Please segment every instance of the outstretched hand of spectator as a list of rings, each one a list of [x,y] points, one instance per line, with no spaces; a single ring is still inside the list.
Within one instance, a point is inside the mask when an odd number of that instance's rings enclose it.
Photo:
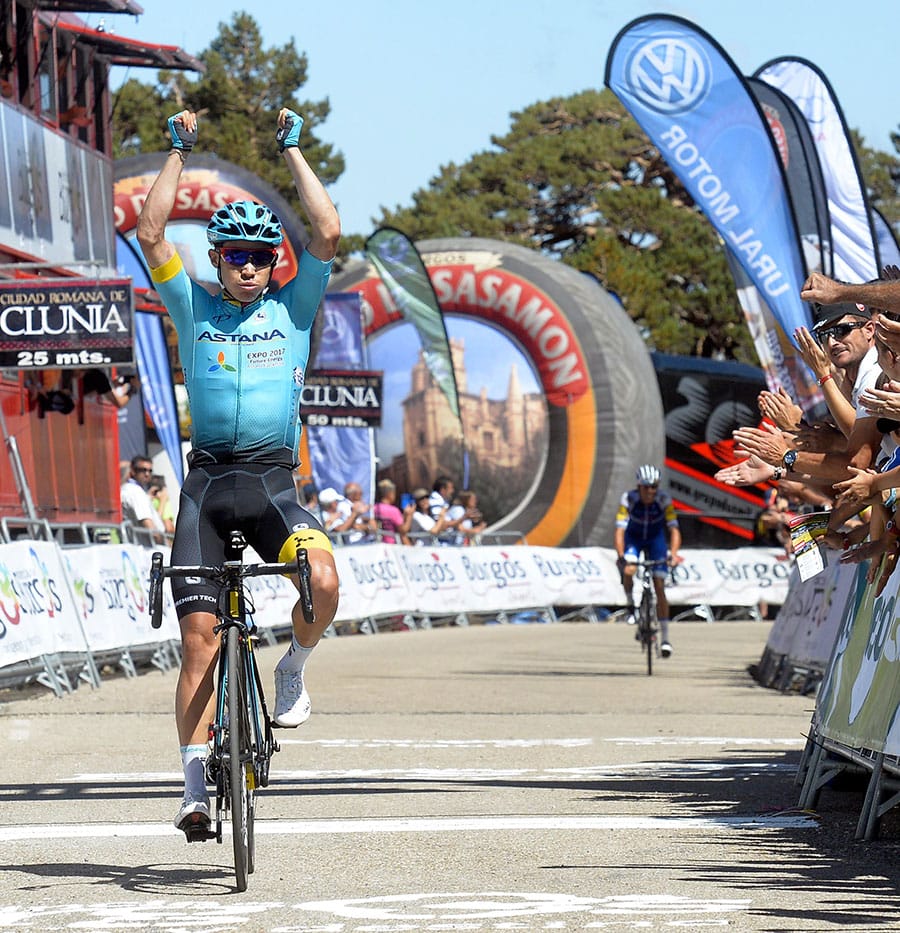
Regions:
[[[826,453],[845,449],[847,439],[835,427],[822,423],[817,423],[802,428],[793,434],[792,443],[795,449],[819,453]]]
[[[864,470],[848,465],[847,469],[852,473],[851,478],[833,484],[833,488],[837,494],[836,503],[847,505],[861,504],[873,496],[875,492],[873,488],[875,480],[879,474],[876,470],[868,469]]]
[[[744,427],[733,431],[733,437],[740,448],[769,464],[780,465],[785,454],[790,448],[783,432],[775,426],[764,423],[761,428]]]
[[[767,418],[782,430],[793,431],[799,429],[803,412],[799,405],[795,404],[783,387],[779,387],[776,393],[766,390],[761,391],[758,398],[759,409],[763,417]]]
[[[774,474],[774,467],[753,455],[747,459],[719,470],[714,476],[716,480],[730,486],[741,486],[752,485],[769,480]]]
[[[869,388],[859,394],[859,402],[871,416],[900,420],[900,393],[898,383],[891,381],[883,389]]]
[[[803,326],[794,330],[794,337],[801,356],[804,361],[815,375],[817,381],[823,381],[827,375],[834,373],[829,357],[810,331]]]
[[[868,524],[860,524],[847,533],[842,533],[833,529],[828,530],[819,540],[820,544],[834,550],[846,550],[864,541],[868,534]]]
[[[805,301],[816,302],[822,304],[836,304],[842,300],[842,287],[840,283],[821,273],[815,272],[810,274],[801,289],[800,298]]]
[[[875,335],[891,352],[895,359],[887,361],[890,363],[896,363],[896,359],[900,354],[900,322],[893,320],[882,313],[874,316],[875,326]]]

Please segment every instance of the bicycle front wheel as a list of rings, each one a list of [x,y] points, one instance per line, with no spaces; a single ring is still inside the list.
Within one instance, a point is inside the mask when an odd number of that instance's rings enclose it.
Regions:
[[[228,749],[229,753],[229,788],[234,859],[237,890],[241,892],[246,891],[252,858],[250,848],[253,835],[251,824],[253,814],[249,799],[252,789],[252,756],[249,746],[249,729],[247,711],[246,679],[241,651],[239,630],[233,626],[227,630],[227,659],[228,663],[227,698],[229,721]]]
[[[641,641],[646,653],[647,672],[648,676],[652,676],[653,663],[654,643],[653,623],[654,623],[651,601],[647,592],[645,592],[642,599],[640,607],[640,617]]]

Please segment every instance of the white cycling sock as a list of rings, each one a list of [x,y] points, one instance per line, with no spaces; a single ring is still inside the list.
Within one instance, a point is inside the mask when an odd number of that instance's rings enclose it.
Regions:
[[[302,673],[308,658],[315,646],[311,647],[307,647],[301,646],[294,635],[288,650],[275,667],[279,670],[290,670]]]
[[[180,749],[185,779],[185,792],[196,797],[209,796],[206,787],[205,765],[209,752],[208,745],[184,745]]]
[[[669,626],[670,619],[660,619],[659,622],[661,637],[661,642],[668,642]]]

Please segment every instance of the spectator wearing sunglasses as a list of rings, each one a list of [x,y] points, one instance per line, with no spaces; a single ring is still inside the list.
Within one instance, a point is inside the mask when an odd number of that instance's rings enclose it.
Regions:
[[[874,386],[881,372],[875,347],[874,326],[870,313],[865,306],[849,303],[833,305],[814,305],[815,322],[812,333],[816,346],[815,350],[806,344],[802,356],[814,373],[823,390],[824,398],[839,428],[848,438],[858,417],[865,417],[869,414],[859,404],[859,395]],[[799,333],[794,335],[800,344]]]
[[[312,710],[303,677],[305,662],[335,614],[338,597],[338,579],[330,543],[317,518],[298,503],[292,472],[297,466],[300,431],[299,404],[314,318],[327,284],[340,237],[340,220],[328,193],[300,151],[301,116],[286,108],[279,111],[273,136],[290,172],[309,227],[310,239],[300,255],[297,274],[271,295],[269,290],[284,236],[281,222],[268,206],[250,201],[227,203],[214,212],[207,228],[210,260],[222,289],[215,297],[189,278],[175,247],[164,235],[175,204],[184,165],[198,139],[198,114],[185,110],[167,120],[172,148],[145,201],[137,225],[137,239],[150,268],[152,280],[176,328],[180,358],[191,403],[192,431],[189,471],[183,485],[171,559],[175,565],[220,565],[230,530],[240,530],[265,562],[291,561],[300,547],[307,549],[311,567],[315,623],[306,624],[298,601],[292,613],[293,640],[276,667],[274,721],[283,728],[305,723]],[[205,776],[208,723],[213,719],[216,587],[202,581],[175,579],[172,587],[182,632],[182,664],[176,691],[176,722],[185,777],[184,798],[174,823],[181,830],[209,827],[210,811]]]
[[[847,438],[843,449],[820,451],[800,447],[793,433],[769,427],[742,427],[733,433],[738,446],[751,455],[749,460],[718,472],[716,478],[731,485],[746,485],[773,479],[791,478],[806,483],[829,485],[850,478],[849,466],[866,470],[875,464],[884,441],[884,455],[889,456],[893,449],[893,441],[877,429],[877,421],[860,401],[860,396],[872,390],[881,374],[875,342],[875,330],[869,310],[864,306],[846,303],[817,306],[815,324],[811,333],[802,328],[795,332],[795,338],[806,362],[816,375],[836,423]]]
[[[152,461],[146,455],[137,455],[130,461],[128,474],[121,487],[120,494],[123,520],[141,528],[145,528],[155,533],[152,538],[160,543],[164,540],[160,533],[165,530],[163,521],[153,505],[149,491],[153,474]]]

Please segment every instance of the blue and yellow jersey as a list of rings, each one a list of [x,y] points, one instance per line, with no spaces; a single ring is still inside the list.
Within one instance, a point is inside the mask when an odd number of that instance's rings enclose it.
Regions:
[[[616,517],[616,527],[624,528],[629,537],[648,540],[664,533],[665,529],[678,526],[676,511],[669,495],[661,490],[657,491],[654,501],[648,505],[643,504],[638,489],[633,489],[623,494]]]

